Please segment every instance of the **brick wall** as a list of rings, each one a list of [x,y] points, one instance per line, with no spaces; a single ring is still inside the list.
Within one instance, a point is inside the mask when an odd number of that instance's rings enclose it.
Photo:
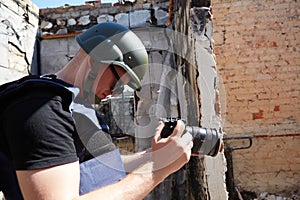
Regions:
[[[270,1],[246,0],[241,1],[233,0],[213,0],[215,52],[217,59],[218,70],[221,77],[222,99],[222,110],[224,131],[230,136],[254,135],[252,148],[233,152],[235,180],[238,187],[245,190],[276,192],[292,192],[299,189],[300,181],[300,136],[300,108],[299,103],[300,81],[299,77],[300,71],[300,59],[299,54],[300,48],[300,27],[299,10],[300,6],[299,2],[282,0]]]

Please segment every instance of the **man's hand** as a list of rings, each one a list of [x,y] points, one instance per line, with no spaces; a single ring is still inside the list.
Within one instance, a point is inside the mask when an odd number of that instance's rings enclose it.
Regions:
[[[191,133],[184,133],[185,125],[181,120],[178,120],[177,124],[173,132],[169,137],[165,138],[161,138],[161,132],[164,126],[164,122],[159,122],[159,124],[155,131],[155,135],[152,141],[152,160],[154,165],[153,172],[159,171],[161,175],[166,177],[170,174],[178,170],[185,164],[189,161],[191,154],[191,150],[193,146],[193,139]]]

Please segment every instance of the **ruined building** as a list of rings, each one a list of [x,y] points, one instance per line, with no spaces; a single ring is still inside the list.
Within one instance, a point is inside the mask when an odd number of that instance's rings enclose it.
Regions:
[[[135,1],[134,3],[102,4],[98,1],[89,1],[85,5],[75,6],[66,5],[58,8],[41,9],[38,15],[38,8],[30,2],[14,0],[0,0],[0,32],[0,51],[4,59],[0,59],[0,83],[6,82],[26,74],[28,69],[37,74],[52,73],[64,66],[74,55],[79,48],[73,37],[95,24],[107,21],[117,22],[129,27],[141,37],[149,53],[150,69],[143,81],[143,90],[135,94],[133,107],[128,106],[128,110],[134,109],[135,137],[134,144],[128,143],[131,150],[138,151],[149,147],[151,135],[142,135],[140,129],[152,130],[156,123],[157,117],[183,117],[189,125],[215,128],[224,131],[225,152],[214,158],[207,156],[203,159],[193,158],[186,167],[170,177],[149,195],[146,199],[238,199],[240,194],[244,199],[263,198],[263,192],[289,197],[298,197],[300,181],[300,155],[299,140],[300,136],[299,79],[300,69],[299,50],[299,2],[293,1],[213,0],[188,1],[180,0]]]

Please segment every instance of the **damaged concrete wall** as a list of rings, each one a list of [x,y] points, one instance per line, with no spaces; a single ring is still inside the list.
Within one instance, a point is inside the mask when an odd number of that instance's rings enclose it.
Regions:
[[[38,15],[39,11],[38,7],[34,5],[31,1],[27,0],[23,1],[13,0],[0,0],[0,52],[1,56],[0,63],[0,84],[13,80],[28,74],[28,67],[32,64],[36,34],[38,29]]]
[[[194,53],[196,64],[199,74],[197,78],[197,85],[200,92],[200,103],[201,107],[200,111],[201,115],[201,119],[200,123],[202,127],[215,128],[218,130],[222,130],[222,122],[220,113],[219,82],[217,67],[213,50],[213,26],[212,15],[210,6],[205,7],[205,5],[199,6],[196,4],[192,4],[191,15],[191,29],[194,40],[195,51]],[[220,153],[216,158],[205,156],[205,174],[207,179],[208,189],[211,199],[227,199],[227,195],[225,183],[226,162],[224,155]],[[209,1],[203,1],[207,3]]]
[[[62,67],[72,58],[79,48],[74,39],[74,36],[94,25],[103,22],[116,22],[133,29],[140,27],[148,27],[154,24],[162,27],[168,19],[168,1],[158,1],[155,3],[137,3],[133,5],[123,6],[113,6],[109,3],[92,5],[89,4],[80,6],[67,6],[56,8],[41,9],[40,13],[41,17],[41,21],[40,26],[42,34],[41,51],[41,73],[53,73]],[[55,46],[58,48],[53,48]]]
[[[215,49],[220,77],[225,90],[226,100],[226,109],[224,113],[224,131],[230,136],[253,135],[253,144],[250,149],[233,152],[234,171],[236,184],[240,190],[247,190],[259,192],[294,194],[299,193],[300,178],[300,150],[299,146],[300,140],[300,110],[299,101],[300,83],[299,36],[300,32],[299,1],[288,1],[280,0],[276,1],[230,0],[214,0],[213,8],[215,27],[214,35],[215,43]]]
[[[186,11],[179,9],[178,17],[175,24],[176,30],[187,33],[189,35],[188,40],[181,50],[182,58],[177,57],[177,64],[183,66],[181,67],[189,73],[186,75],[193,90],[192,92],[188,87],[184,87],[186,103],[182,104],[186,106],[185,111],[187,118],[192,125],[198,125],[202,127],[221,129],[221,122],[219,98],[219,89],[217,68],[213,51],[213,25],[211,9],[211,1],[207,0],[200,1],[191,1],[190,3],[185,1],[178,1],[178,8],[186,7]],[[206,190],[209,199],[227,199],[227,195],[225,183],[225,179],[226,163],[224,155],[221,153],[216,157],[205,156],[204,161],[204,177],[206,186],[201,186]],[[193,95],[197,96],[194,100],[190,100]],[[198,110],[198,114],[193,113],[196,111],[191,112],[191,110]],[[197,117],[197,123],[193,116]],[[193,169],[190,166],[190,171],[193,172]],[[195,161],[190,161],[195,165]]]
[[[145,136],[145,130],[149,133],[155,128],[158,118],[163,117],[180,117],[186,120],[188,125],[201,126],[220,129],[221,125],[218,96],[218,79],[215,60],[213,55],[212,42],[212,35],[213,27],[211,19],[209,16],[210,9],[210,2],[208,1],[199,1],[196,5],[186,1],[174,1],[170,9],[174,9],[174,20],[170,28],[159,31],[154,29],[148,30],[150,37],[149,36],[146,44],[151,44],[152,53],[150,53],[151,66],[149,70],[149,73],[143,81],[144,87],[141,92],[136,94],[139,98],[137,118],[138,136],[138,147],[144,149],[150,147],[151,143],[152,134]],[[194,156],[186,167],[170,177],[156,188],[154,192],[150,194],[149,199],[216,199],[216,200],[227,199],[227,195],[225,183],[225,176],[226,164],[224,154],[220,154],[214,158],[207,156],[203,160]],[[168,194],[169,189],[174,192]],[[150,38],[154,38],[151,42]],[[207,2],[209,5],[205,6]],[[160,37],[154,37],[160,35]]]

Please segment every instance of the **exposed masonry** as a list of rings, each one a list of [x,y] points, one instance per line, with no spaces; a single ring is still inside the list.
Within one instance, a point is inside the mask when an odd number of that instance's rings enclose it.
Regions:
[[[79,6],[68,6],[56,8],[40,9],[40,25],[42,42],[40,46],[41,50],[41,57],[38,71],[42,73],[53,73],[63,66],[72,58],[79,48],[77,43],[73,39],[74,36],[94,25],[103,22],[117,22],[132,29],[139,28],[145,28],[154,26],[159,27],[165,27],[165,25],[169,19],[168,10],[169,2],[160,0],[153,4],[149,3],[140,3],[138,2],[132,5],[113,6],[110,4],[91,4]],[[53,52],[52,45],[61,50]],[[53,39],[56,38],[58,39],[53,41],[47,39]],[[59,40],[59,38],[67,38],[65,39]],[[145,45],[151,45],[151,42]],[[54,46],[53,43],[57,43]],[[35,65],[33,68],[37,68]]]
[[[110,4],[99,4],[93,5],[73,6],[69,6],[58,8],[41,9],[40,14],[40,18],[41,20],[40,27],[42,31],[42,36],[60,34],[68,34],[81,32],[87,29],[93,25],[103,22],[116,22],[125,26],[132,28],[145,27],[153,25],[158,26],[165,26],[165,24],[168,20],[168,9],[169,1],[163,1],[153,4],[149,3],[129,5],[127,6],[113,6]]]
[[[254,135],[253,144],[250,149],[233,152],[235,178],[236,183],[240,190],[250,190],[258,192],[282,193],[299,195],[300,175],[300,110],[299,103],[300,81],[299,37],[300,31],[299,22],[300,24],[299,12],[300,6],[299,1],[290,1],[280,0],[276,1],[230,0],[214,0],[213,12],[214,16],[214,25],[215,53],[217,57],[218,70],[223,86],[223,96],[222,100],[226,99],[223,126],[229,136]]]

